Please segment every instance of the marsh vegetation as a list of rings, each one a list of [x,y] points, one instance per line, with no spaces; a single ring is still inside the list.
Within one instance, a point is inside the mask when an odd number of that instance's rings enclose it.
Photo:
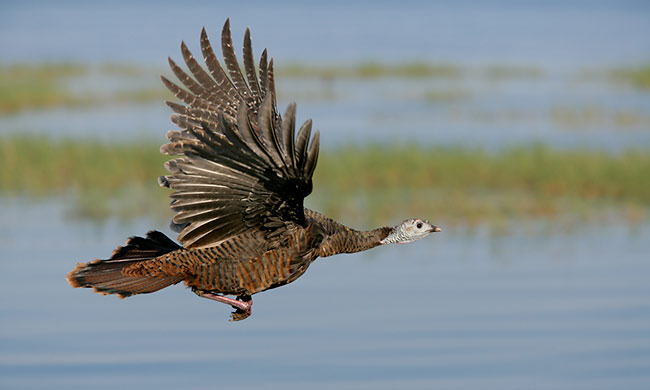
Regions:
[[[435,215],[450,224],[467,223],[501,224],[512,218],[590,218],[615,209],[631,223],[645,217],[650,209],[650,150],[646,148],[614,154],[590,150],[559,150],[540,145],[513,147],[497,152],[471,148],[376,144],[364,146],[350,146],[331,151],[322,151],[315,177],[314,193],[309,201],[333,216],[363,219],[366,224],[407,214]],[[162,165],[168,158],[158,153],[159,143],[152,141],[117,143],[36,137],[13,136],[0,139],[0,165],[13,168],[0,171],[0,191],[2,195],[40,197],[46,196],[67,197],[74,200],[75,213],[91,217],[153,215],[167,215],[168,191],[157,187],[155,178],[166,173]]]
[[[0,215],[5,225],[0,236],[3,286],[0,368],[2,388],[68,389],[91,383],[94,388],[205,388],[207,383],[236,388],[508,389],[551,388],[647,390],[650,379],[650,289],[650,194],[649,1],[547,2],[410,2],[246,2],[136,2],[58,2],[4,2],[0,77]],[[129,236],[157,229],[176,239],[169,227],[169,190],[157,187],[156,176],[166,173],[159,147],[172,127],[159,74],[173,77],[165,57],[181,62],[180,39],[200,58],[199,31],[204,24],[215,48],[224,17],[230,16],[237,53],[247,24],[251,27],[255,58],[265,46],[274,58],[279,110],[296,101],[300,123],[310,117],[321,132],[321,157],[307,205],[356,228],[383,226],[411,217],[427,217],[444,231],[428,240],[317,261],[295,284],[256,296],[255,319],[232,326],[225,321],[231,309],[196,297],[180,285],[152,294],[120,300],[70,288],[64,278],[76,262],[106,257]]]
[[[60,107],[82,107],[121,103],[147,103],[171,98],[169,92],[161,86],[156,76],[166,70],[126,64],[101,64],[92,66],[79,63],[53,63],[49,64],[26,64],[0,65],[0,114],[9,114],[30,109],[44,109]],[[436,103],[470,98],[473,93],[461,85],[463,80],[474,79],[486,82],[505,82],[511,80],[542,80],[548,73],[542,68],[530,66],[493,65],[477,67],[469,67],[451,64],[423,62],[411,62],[392,64],[370,61],[355,64],[335,65],[319,65],[300,63],[290,63],[277,67],[278,76],[287,79],[314,79],[326,82],[337,80],[370,80],[391,78],[433,80],[445,80],[457,83],[456,87],[442,90],[430,89],[421,96],[421,100]],[[574,74],[573,79],[601,80],[629,85],[644,90],[650,89],[650,66],[617,68],[604,71],[582,70]],[[82,84],[103,79],[118,85],[103,93],[87,88],[78,88]],[[319,97],[335,97],[325,89]]]
[[[592,218],[614,210],[631,223],[646,218],[650,209],[650,149],[646,146],[626,147],[613,153],[593,148],[560,148],[540,143],[529,143],[494,149],[473,145],[463,146],[378,141],[363,144],[353,143],[323,150],[315,179],[315,191],[307,202],[335,217],[348,216],[370,224],[408,214],[436,215],[448,224],[485,223],[500,225],[519,218]],[[25,195],[36,198],[52,196],[72,199],[74,215],[101,218],[109,216],[167,215],[168,192],[157,187],[154,179],[165,172],[163,165],[166,158],[158,153],[159,142],[146,137],[113,142],[67,137],[28,136],[9,131],[0,137],[0,164],[11,168],[0,171],[0,193],[5,196]],[[474,68],[424,62],[391,64],[367,61],[353,65],[313,65],[294,63],[278,67],[278,75],[286,80],[284,93],[313,103],[355,99],[356,86],[390,89],[392,84],[382,81],[398,78],[409,87],[405,91],[391,90],[390,101],[444,108],[437,116],[490,125],[497,123],[519,123],[523,125],[539,119],[539,113],[513,102],[497,111],[490,105],[474,103],[516,83],[537,83],[550,75],[538,67],[497,65]],[[91,66],[77,64],[6,65],[0,68],[0,113],[7,115],[25,110],[35,111],[60,107],[85,107],[125,103],[136,104],[156,103],[172,96],[158,85],[157,70],[126,64],[103,64]],[[577,104],[546,104],[546,120],[561,128],[650,128],[650,114],[641,106],[629,105],[609,107],[597,103]],[[599,80],[621,82],[643,90],[648,74],[647,66],[598,73]],[[391,127],[391,121],[400,122],[399,115],[381,112],[370,118],[371,122]],[[484,89],[474,90],[469,86],[477,83]],[[581,80],[585,73],[580,71],[574,80]]]

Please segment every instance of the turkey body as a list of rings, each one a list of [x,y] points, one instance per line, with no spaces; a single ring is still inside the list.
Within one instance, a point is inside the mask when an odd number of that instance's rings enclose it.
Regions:
[[[368,231],[354,230],[303,206],[304,198],[310,194],[319,151],[319,133],[311,134],[312,122],[308,119],[296,133],[295,104],[290,104],[283,116],[277,111],[273,62],[263,50],[257,70],[253,59],[249,29],[245,33],[243,49],[243,73],[234,51],[228,19],[222,29],[221,45],[225,70],[217,59],[204,28],[201,34],[201,50],[207,71],[195,58],[183,42],[180,47],[189,74],[169,58],[169,65],[181,85],[162,77],[163,84],[184,104],[166,102],[174,112],[171,119],[178,129],[167,132],[168,143],[161,147],[161,153],[174,157],[164,165],[170,174],[159,177],[159,185],[172,190],[170,207],[175,213],[170,227],[178,232],[179,245],[160,232],[151,230],[145,237],[131,237],[124,246],[118,247],[109,259],[80,263],[66,276],[73,287],[90,287],[101,294],[115,294],[122,298],[137,294],[150,293],[182,281],[198,295],[232,305],[236,310],[231,319],[238,320],[249,317],[254,294],[290,283],[302,275],[316,258],[361,251],[388,243],[413,241],[440,229],[421,219],[410,219],[395,227],[384,227]]]
[[[305,273],[310,264],[319,257],[325,257],[340,253],[352,253],[381,245],[381,241],[394,229],[388,227],[376,229],[368,232],[354,230],[305,207],[307,226],[292,225],[282,235],[270,240],[258,231],[248,231],[232,237],[213,246],[200,248],[182,248],[158,231],[149,232],[146,238],[133,237],[128,240],[126,245],[116,249],[110,259],[81,263],[67,275],[72,287],[93,287],[95,291],[104,294],[117,294],[121,299],[135,294],[149,293],[182,281],[196,293],[201,296],[207,293],[212,294],[235,295],[242,301],[249,301],[254,294],[290,283]],[[241,320],[249,316],[250,312],[235,307],[232,320]]]
[[[305,273],[310,264],[319,257],[325,257],[344,252],[349,253],[367,249],[379,245],[380,240],[386,236],[390,228],[379,229],[368,235],[346,227],[309,209],[305,209],[307,220],[307,228],[296,225],[289,229],[286,234],[273,240],[266,240],[260,233],[244,233],[212,247],[195,249],[180,249],[151,261],[154,269],[167,262],[173,270],[182,271],[186,285],[198,290],[241,296],[248,296],[292,282]],[[347,232],[345,242],[334,240],[343,231]],[[144,271],[147,263],[140,263]]]

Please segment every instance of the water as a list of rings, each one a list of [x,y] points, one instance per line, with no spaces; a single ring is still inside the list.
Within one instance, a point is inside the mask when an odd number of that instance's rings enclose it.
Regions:
[[[351,143],[390,142],[448,145],[479,146],[491,149],[539,142],[562,148],[586,147],[618,151],[634,146],[650,146],[650,94],[630,86],[614,84],[602,78],[585,79],[583,72],[646,64],[650,59],[650,8],[646,2],[603,1],[592,3],[554,1],[523,5],[506,0],[475,3],[408,2],[395,8],[392,2],[308,4],[287,2],[271,5],[261,2],[249,7],[233,4],[202,2],[185,7],[173,2],[104,5],[81,2],[33,3],[4,3],[0,23],[1,63],[77,62],[95,64],[104,62],[138,64],[148,71],[126,80],[94,74],[71,80],[71,88],[99,97],[128,85],[160,89],[159,70],[172,77],[165,60],[168,55],[180,60],[179,41],[184,40],[197,55],[200,26],[206,25],[217,48],[221,23],[230,15],[234,39],[238,49],[246,25],[252,26],[255,57],[267,46],[280,67],[297,61],[310,64],[353,64],[369,59],[389,64],[420,60],[453,64],[468,72],[459,79],[430,79],[308,80],[279,76],[277,82],[280,108],[297,101],[299,122],[313,117],[325,148]],[[88,108],[29,111],[0,117],[0,135],[22,133],[113,141],[140,138],[160,139],[172,126],[168,119],[170,110],[158,101],[146,104],[129,103]],[[539,78],[513,77],[495,81],[481,73],[490,65],[529,66],[542,72]],[[453,94],[450,98],[430,99],[437,94]],[[179,15],[194,15],[188,22],[179,20]]]
[[[447,229],[423,241],[319,260],[296,283],[255,296],[252,317],[240,323],[228,323],[229,307],[197,297],[179,285],[153,294],[121,300],[69,287],[64,276],[77,262],[107,256],[128,237],[155,228],[168,232],[165,215],[155,220],[93,222],[75,219],[69,199],[30,200],[1,197],[0,202],[0,378],[0,388],[275,388],[550,389],[647,389],[650,378],[650,226],[646,220],[635,226],[620,224],[616,215],[568,229],[545,222],[520,222],[500,235],[486,229]],[[394,62],[417,60],[456,64],[475,73],[458,80],[332,80],[277,79],[281,107],[296,99],[299,121],[312,117],[326,149],[350,143],[389,142],[495,147],[541,142],[563,148],[589,147],[613,151],[650,144],[650,100],[648,92],[602,80],[583,80],[580,71],[643,64],[650,58],[650,7],[646,1],[515,2],[503,0],[474,3],[393,2],[255,3],[252,8],[235,3],[198,2],[187,5],[171,2],[93,4],[86,2],[3,2],[0,6],[1,63],[62,61],[132,63],[154,68],[164,67],[168,54],[180,59],[178,45],[182,38],[197,53],[199,27],[206,25],[215,42],[224,17],[231,16],[234,41],[240,42],[246,24],[252,27],[255,52],[266,46],[279,62],[353,64],[366,59]],[[29,111],[0,117],[0,134],[29,133],[112,141],[139,138],[161,139],[172,126],[162,103],[120,104],[80,109]],[[486,79],[478,73],[490,64],[529,65],[543,70],[541,78]],[[114,88],[112,79],[72,81],[73,87],[101,93]],[[573,124],[556,118],[553,113],[563,109],[596,111]],[[430,92],[460,92],[458,99],[426,100]],[[138,77],[143,86],[160,85],[156,71]],[[638,120],[623,125],[615,119],[620,114],[630,114]]]
[[[292,101],[297,101],[297,122],[313,118],[315,128],[321,130],[321,142],[326,151],[345,144],[392,143],[413,143],[486,148],[491,150],[512,146],[539,143],[562,148],[595,148],[615,152],[629,148],[650,146],[650,94],[630,87],[615,88],[605,83],[572,85],[569,79],[556,75],[540,80],[513,80],[492,83],[481,78],[463,81],[468,86],[437,80],[410,80],[398,79],[322,81],[279,77],[279,106],[282,111]],[[160,101],[150,104],[120,104],[78,109],[72,108],[22,112],[15,115],[0,116],[0,134],[45,134],[53,138],[95,139],[114,142],[142,139],[155,139],[163,143],[165,131],[175,128],[168,118],[172,111]],[[426,94],[437,91],[460,91],[468,96],[446,101],[426,101]],[[158,78],[153,71],[149,78],[152,86],[158,86]],[[620,123],[620,116],[631,115],[633,122]]]
[[[0,46],[3,50],[2,62],[76,61],[160,64],[169,55],[176,52],[181,38],[192,48],[198,47],[199,28],[205,25],[210,33],[217,34],[226,18],[231,17],[233,34],[238,46],[246,26],[252,27],[256,51],[268,46],[275,58],[315,63],[348,61],[352,62],[367,58],[387,60],[421,59],[457,63],[522,63],[563,68],[581,66],[633,64],[649,60],[650,50],[650,5],[645,1],[568,1],[521,2],[510,0],[440,2],[406,1],[397,6],[392,1],[352,2],[340,0],[320,3],[292,1],[268,2],[259,1],[246,3],[201,1],[186,5],[169,1],[91,3],[80,1],[50,2],[4,2],[0,23]]]
[[[645,389],[650,380],[650,260],[650,226],[587,226],[572,232],[544,232],[526,228],[498,237],[480,229],[471,233],[450,229],[415,244],[386,246],[364,253],[317,260],[302,278],[290,285],[255,296],[252,317],[240,323],[227,322],[230,307],[197,297],[179,285],[154,294],[120,300],[69,287],[64,276],[77,262],[107,255],[129,235],[141,234],[151,227],[164,228],[164,223],[144,221],[128,225],[109,220],[100,225],[66,219],[64,202],[35,203],[12,200],[1,204],[2,219],[16,221],[10,229],[2,228],[0,372],[2,388],[136,388],[212,388],[216,386],[309,388],[406,388],[507,389],[534,388]]]

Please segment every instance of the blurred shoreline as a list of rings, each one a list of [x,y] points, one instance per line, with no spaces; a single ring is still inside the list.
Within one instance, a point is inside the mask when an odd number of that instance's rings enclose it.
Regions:
[[[36,110],[62,108],[85,108],[96,106],[122,104],[142,104],[173,98],[155,76],[159,74],[170,73],[165,70],[131,64],[106,63],[92,66],[79,63],[48,63],[44,64],[24,64],[0,65],[0,115],[11,115],[26,110]],[[469,90],[468,82],[506,84],[513,81],[530,81],[542,83],[549,78],[549,70],[539,67],[501,64],[470,68],[465,66],[446,63],[406,62],[398,64],[383,63],[378,61],[366,61],[361,63],[323,66],[303,63],[292,63],[277,67],[276,75],[288,84],[297,79],[313,80],[323,83],[324,90],[321,95],[310,95],[311,99],[336,99],[337,95],[328,93],[328,83],[350,80],[399,79],[430,81],[445,81],[450,84],[445,91],[431,90],[419,97],[423,102],[442,103],[470,98],[476,91]],[[581,69],[566,77],[565,83],[606,84],[605,88],[615,89],[628,86],[645,93],[650,92],[650,65],[641,64],[634,67],[620,67],[605,69]],[[650,126],[650,117],[644,119]],[[90,90],[88,83],[94,88]]]
[[[314,180],[314,192],[306,201],[334,218],[348,217],[366,226],[412,214],[433,215],[451,225],[469,225],[486,224],[499,227],[518,219],[574,222],[581,220],[614,218],[632,225],[650,218],[650,181],[647,177],[650,167],[650,148],[639,148],[613,155],[601,151],[584,149],[560,150],[539,145],[510,148],[494,153],[475,148],[424,147],[416,145],[398,146],[376,144],[321,152]],[[168,214],[169,191],[158,188],[155,178],[166,173],[162,164],[169,158],[158,153],[159,143],[145,140],[109,144],[96,141],[13,136],[0,138],[0,164],[14,169],[0,171],[0,197],[20,196],[33,199],[62,197],[70,200],[74,215],[81,218],[102,219],[114,215],[124,219]]]

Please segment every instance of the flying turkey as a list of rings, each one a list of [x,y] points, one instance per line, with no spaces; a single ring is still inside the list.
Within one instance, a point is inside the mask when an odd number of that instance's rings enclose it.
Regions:
[[[384,244],[413,242],[441,229],[422,219],[409,219],[394,227],[383,227],[368,231],[354,230],[303,206],[303,199],[312,192],[312,176],[316,167],[319,150],[319,132],[311,136],[312,122],[308,120],[295,132],[295,104],[289,105],[282,117],[277,110],[272,57],[267,62],[267,51],[263,51],[256,71],[251,45],[250,30],[246,30],[243,46],[243,74],[233,48],[229,23],[227,19],[222,30],[221,44],[225,68],[219,63],[204,28],[201,33],[200,46],[207,70],[198,63],[185,44],[181,42],[181,53],[191,75],[169,58],[170,66],[182,87],[161,75],[163,83],[183,104],[166,102],[174,112],[170,119],[180,129],[167,132],[168,143],[161,147],[161,153],[177,157],[164,164],[170,175],[159,177],[159,184],[172,190],[170,207],[175,213],[171,226],[178,234],[179,245],[160,232],[151,230],[145,237],[131,237],[124,246],[117,248],[109,259],[80,263],[66,276],[72,287],[91,287],[100,294],[115,294],[121,298],[137,294],[151,293],[182,281],[199,296],[228,304],[235,308],[230,320],[246,319],[250,314],[253,294],[290,283],[302,275],[316,258],[362,251]]]

